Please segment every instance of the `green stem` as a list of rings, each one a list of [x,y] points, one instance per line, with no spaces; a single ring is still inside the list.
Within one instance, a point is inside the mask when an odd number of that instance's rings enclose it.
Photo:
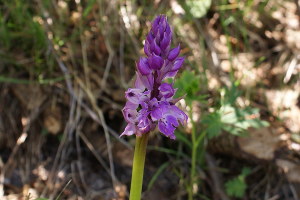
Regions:
[[[141,200],[141,196],[143,180],[144,168],[145,159],[148,137],[149,134],[145,134],[141,136],[136,136],[136,142],[134,156],[132,174],[131,184],[130,195],[130,200]]]
[[[193,200],[193,195],[194,197],[193,191],[193,187],[195,183],[199,183],[197,179],[196,172],[197,158],[199,155],[198,153],[202,154],[204,150],[201,148],[200,152],[198,152],[199,148],[198,149],[199,145],[204,145],[202,144],[204,137],[205,139],[205,132],[203,132],[199,135],[197,137],[196,124],[193,120],[192,117],[193,115],[191,110],[189,113],[190,120],[191,118],[192,128],[192,135],[191,133],[192,141],[192,148],[191,163],[190,178],[190,182],[188,190],[188,198],[189,200]]]
[[[192,200],[193,200],[193,188],[195,181],[195,175],[196,163],[196,159],[197,149],[193,147],[192,150],[192,154],[191,167],[191,171],[190,176],[191,174],[190,180],[189,195],[188,194],[189,198],[187,199]]]
[[[189,188],[188,197],[189,200],[193,200],[193,186],[195,182],[196,163],[197,155],[197,150],[196,131],[196,127],[194,122],[192,118],[192,113],[190,110],[190,116],[192,124],[192,146],[191,165],[190,180],[190,184]]]

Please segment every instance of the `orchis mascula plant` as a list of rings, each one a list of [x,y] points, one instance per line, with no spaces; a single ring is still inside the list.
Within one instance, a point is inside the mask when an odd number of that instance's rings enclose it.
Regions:
[[[184,57],[178,57],[180,52],[180,44],[171,50],[172,31],[164,15],[160,15],[153,20],[152,27],[145,41],[144,50],[146,57],[141,57],[137,63],[137,70],[136,75],[135,88],[129,88],[125,94],[127,102],[123,110],[124,117],[128,124],[121,136],[126,135],[131,135],[136,134],[137,137],[134,157],[130,196],[130,200],[140,200],[141,196],[143,175],[146,149],[149,132],[153,131],[158,126],[159,131],[171,139],[175,139],[174,130],[179,126],[179,122],[184,125],[188,118],[186,114],[178,108],[175,104],[179,99],[173,99],[176,89],[173,88],[173,84],[165,83],[162,81],[167,78],[173,78],[184,63]]]

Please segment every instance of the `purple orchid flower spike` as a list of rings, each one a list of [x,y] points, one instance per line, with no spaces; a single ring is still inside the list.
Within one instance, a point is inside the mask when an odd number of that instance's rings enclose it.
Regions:
[[[140,58],[136,65],[137,65],[137,77],[135,83],[135,88],[130,88],[126,91],[125,95],[127,102],[122,111],[125,119],[128,124],[121,136],[126,135],[131,135],[135,134],[140,136],[153,130],[158,126],[158,130],[166,136],[172,139],[175,139],[174,131],[180,124],[184,125],[187,121],[188,116],[173,103],[177,101],[173,97],[175,94],[177,89],[173,89],[173,84],[163,83],[163,80],[168,77],[174,77],[183,64],[184,62],[184,57],[178,57],[180,52],[180,45],[172,49],[171,48],[172,32],[165,16],[164,15],[160,15],[153,20],[151,29],[146,38],[144,47],[144,51],[147,57]]]

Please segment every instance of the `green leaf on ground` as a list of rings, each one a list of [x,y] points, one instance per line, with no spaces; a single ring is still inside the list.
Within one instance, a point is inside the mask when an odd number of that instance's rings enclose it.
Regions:
[[[251,173],[251,169],[246,167],[244,167],[240,175],[226,182],[225,185],[226,192],[229,196],[233,197],[242,198],[245,194],[247,188],[247,184],[245,181],[246,176],[247,176]]]

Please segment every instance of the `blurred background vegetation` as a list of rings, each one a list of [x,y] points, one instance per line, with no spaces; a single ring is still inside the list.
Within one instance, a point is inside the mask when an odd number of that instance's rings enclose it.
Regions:
[[[300,39],[300,10],[298,1],[254,0],[157,0],[153,1],[139,0],[125,1],[105,0],[0,0],[0,199],[109,199],[122,200],[128,198],[133,152],[135,137],[118,138],[125,126],[121,111],[125,103],[124,91],[133,84],[135,72],[135,61],[143,54],[143,42],[155,15],[166,14],[174,32],[174,43],[180,43],[186,60],[185,65],[178,75],[176,83],[178,97],[187,95],[179,104],[189,115],[188,125],[176,131],[177,141],[172,141],[158,134],[151,135],[145,170],[143,199],[155,200],[208,199],[219,200],[236,199],[293,200],[300,199],[300,67],[299,63]]]

